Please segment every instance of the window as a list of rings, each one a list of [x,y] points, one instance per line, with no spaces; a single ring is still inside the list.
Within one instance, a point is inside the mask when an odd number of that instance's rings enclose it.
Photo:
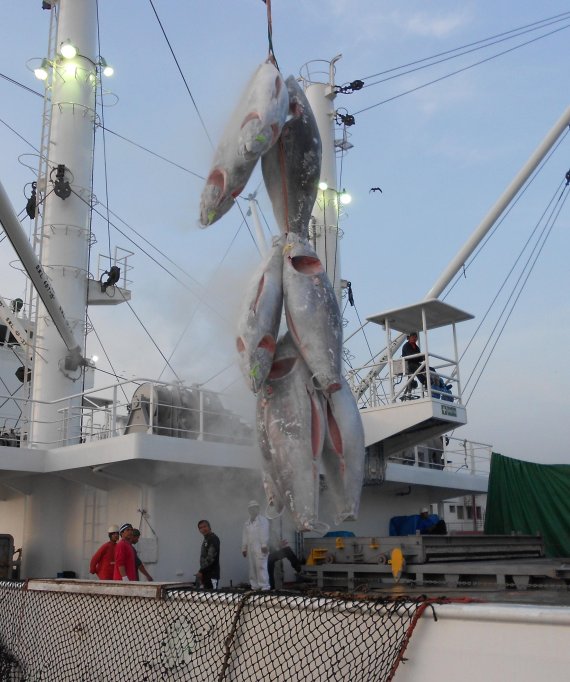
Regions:
[[[459,520],[463,520],[464,518],[464,507],[459,505],[457,507],[457,517]]]
[[[476,509],[476,518],[479,520],[481,520],[482,516],[482,511],[481,506],[477,506]]]
[[[456,506],[454,505],[450,505],[449,508],[449,512],[451,513],[455,513],[456,511]]]
[[[472,520],[473,518],[473,508],[472,506],[468,506],[467,508],[466,506],[467,518],[467,519]]]

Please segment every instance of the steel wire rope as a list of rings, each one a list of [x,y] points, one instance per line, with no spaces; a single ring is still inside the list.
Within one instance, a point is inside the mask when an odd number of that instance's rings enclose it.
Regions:
[[[128,143],[185,172],[201,180],[205,180],[205,177],[168,158],[117,132],[98,123],[97,125],[107,132]],[[39,154],[39,150],[4,121],[0,119],[3,124]],[[43,99],[43,95],[12,79],[5,77],[0,72],[0,77],[4,77],[8,80]]]
[[[116,132],[108,128],[104,128],[107,132],[138,148],[175,167],[201,180],[205,180],[205,177],[191,170],[144,146]]]
[[[196,111],[201,124],[208,140],[212,148],[214,148],[214,146],[200,112],[192,94],[188,84],[175,53],[154,5],[153,0],[148,0],[151,6],[167,44],[188,93]]]
[[[541,252],[547,241],[556,222],[553,222],[548,231],[531,266],[527,273],[525,278],[517,294],[509,312],[499,332],[475,383],[465,403],[466,406],[469,402],[496,347],[509,320],[523,291]],[[557,218],[568,197],[567,193],[558,212]]]
[[[449,286],[445,293],[440,299],[444,301],[458,283],[465,279],[465,274],[497,231],[507,217],[526,192],[568,134],[570,129],[567,129],[556,144],[527,181],[523,189],[519,192],[514,200],[493,227],[493,228],[464,265],[462,272],[458,273],[454,281]]]
[[[364,325],[362,324],[358,310],[356,304],[354,304],[354,310],[362,330],[363,335],[370,354],[370,358],[372,362],[374,362],[375,356],[371,349],[367,336],[363,329]],[[385,389],[383,385],[381,385],[385,400],[386,399],[387,401],[387,397]]]
[[[269,234],[272,238],[276,235],[265,215],[265,214],[260,204],[257,200],[255,200],[257,204],[258,208],[259,211],[262,217],[266,227]]]
[[[220,394],[224,394],[235,384],[239,381],[243,379],[242,378],[241,372],[238,376],[220,390]]]
[[[206,386],[209,383],[214,379],[216,378],[221,374],[234,366],[235,366],[235,361],[232,361],[232,362],[228,364],[206,380],[197,385],[200,387]]]
[[[229,321],[203,297],[199,296],[189,285],[181,280],[172,272],[155,258],[147,251],[131,238],[112,221],[111,226],[121,234],[126,239],[135,246],[153,262],[187,290],[195,296],[201,302],[220,317],[225,322]],[[156,250],[163,256],[168,259],[168,257],[139,234],[131,227],[124,223],[146,242]],[[95,208],[92,210],[103,218],[106,217]],[[194,279],[179,266],[176,266],[191,279]],[[206,288],[196,280],[194,280],[200,288]],[[81,200],[86,201],[85,199],[72,190]],[[111,211],[109,212],[113,215],[116,215]]]
[[[495,45],[543,28],[569,19],[570,13],[566,13],[563,19],[557,19],[548,23],[543,23],[549,20],[543,20],[542,25],[528,30],[514,29],[510,32],[515,34],[489,43],[493,38],[506,34],[501,34],[461,47],[434,55],[431,57],[425,58],[404,66],[396,67],[366,78],[373,78],[379,75],[383,75],[394,71],[398,71],[412,65],[427,61],[431,62],[419,67],[381,79],[373,83],[368,83],[363,86],[365,88],[380,84],[396,78],[416,72],[451,60]],[[483,42],[487,44],[460,52],[465,47],[473,46]],[[453,51],[459,53],[440,59],[435,60],[437,57],[449,54]],[[516,34],[515,31],[521,31]]]
[[[532,238],[538,229],[549,208],[555,199],[564,181],[561,181],[548,204],[545,208],[543,212],[520,251],[518,255],[504,279],[484,314],[479,324],[468,342],[459,359],[460,362],[464,357],[494,305],[518,263],[529,245]]]
[[[201,290],[205,289],[205,286],[195,278],[181,266],[179,265],[165,253],[146,238],[139,232],[125,221],[116,213],[110,209],[108,209],[109,213],[112,215],[135,234],[135,235],[141,239],[182,273],[196,286]],[[112,226],[119,231],[115,224],[111,223]],[[129,240],[132,243],[138,246],[135,241]]]
[[[559,204],[556,216],[552,217],[557,207],[557,205],[553,207],[552,212],[543,229],[538,237],[534,246],[501,312],[494,326],[489,335],[488,340],[481,352],[477,361],[465,384],[465,389],[468,386],[485,351],[491,340],[492,336],[497,328],[512,298],[519,287],[512,305],[490,351],[473,388],[465,404],[467,405],[484,371],[511,315],[518,301],[542,251],[554,227],[562,209],[568,197],[568,192],[560,202],[561,196],[557,204]],[[526,276],[520,285],[520,283],[526,272]],[[530,262],[534,255],[533,263]],[[549,222],[552,218],[552,221],[549,227]]]
[[[124,301],[128,306],[135,317],[147,335],[149,339],[159,353],[161,357],[165,360],[177,381],[181,382],[181,380],[174,369],[170,364],[158,345],[155,341],[152,335],[146,327],[132,306],[129,301],[125,296],[120,288],[118,290]]]
[[[223,257],[212,275],[212,277],[217,273],[226,257],[233,245],[244,223],[247,227],[250,235],[260,255],[262,255],[247,222],[246,218],[240,205],[236,200],[236,203],[242,215],[242,222],[238,228]],[[174,347],[169,357],[169,361],[170,361],[185,336],[199,309],[199,304],[193,311],[186,325]],[[167,365],[165,365],[161,371],[159,378],[160,378],[166,369]],[[197,297],[200,304],[204,302],[203,298]],[[225,322],[229,321],[220,314],[220,316]]]
[[[109,254],[109,268],[112,264],[111,242],[109,213],[109,190],[108,175],[107,152],[105,128],[105,117],[103,101],[103,92],[102,79],[99,77],[100,109],[100,115],[102,132],[103,150],[104,185],[105,191],[105,205],[107,213],[106,217],[108,246]],[[98,52],[101,54],[100,21],[99,20],[99,0],[96,0],[96,17],[97,39]],[[93,148],[95,152],[96,125],[94,126],[93,133],[94,143]],[[94,173],[94,161],[92,167],[91,187],[93,187]],[[89,251],[92,251],[90,246]]]
[[[91,326],[92,331],[93,331],[108,362],[111,368],[114,378],[119,382],[123,377],[119,378],[119,377],[108,354],[106,349],[89,315],[87,315],[88,322]],[[122,385],[120,387],[122,391],[126,401],[128,402],[128,398],[125,391]]]
[[[17,86],[43,99],[44,95],[33,89],[14,79],[0,72],[0,77]]]
[[[437,78],[393,96],[355,112],[354,116],[368,111],[377,107],[395,100],[406,95],[420,90],[424,88],[476,67],[525,46],[566,29],[570,27],[570,23],[568,25],[554,30],[548,33],[530,40],[486,58],[478,61]]]
[[[1,123],[19,138],[25,143],[31,147],[39,156],[40,152],[40,151],[22,135],[8,124],[6,121],[1,118],[0,119],[0,123]]]

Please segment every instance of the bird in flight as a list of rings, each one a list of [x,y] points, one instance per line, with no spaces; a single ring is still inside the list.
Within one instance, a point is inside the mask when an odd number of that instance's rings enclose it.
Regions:
[[[382,193],[382,189],[379,187],[372,187],[369,191],[369,193],[379,191],[381,193]]]

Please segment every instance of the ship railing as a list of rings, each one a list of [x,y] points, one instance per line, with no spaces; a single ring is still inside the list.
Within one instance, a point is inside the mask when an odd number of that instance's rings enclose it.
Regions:
[[[246,445],[252,445],[254,441],[253,428],[239,415],[224,407],[223,395],[197,386],[186,387],[144,378],[135,378],[100,388],[94,388],[48,403],[60,406],[57,412],[58,441],[50,443],[32,442],[31,446],[48,448],[76,444],[79,440],[75,434],[80,433],[79,442],[89,442],[139,432],[180,438]],[[20,434],[20,445],[27,445],[27,435],[30,431],[30,415],[34,401],[14,396],[6,396],[21,406],[22,414],[17,420]],[[170,396],[183,396],[179,401],[164,399]],[[13,428],[17,421],[13,419],[13,423],[6,425]]]
[[[389,461],[399,464],[449,472],[476,475],[488,475],[490,471],[490,464],[492,452],[492,446],[488,444],[447,436],[438,437],[404,450],[389,457]]]
[[[352,368],[347,376],[347,380],[354,393],[360,382],[359,377],[365,374],[369,375],[378,367],[383,367],[382,371],[371,381],[368,389],[359,402],[362,407],[375,407],[423,398],[428,398],[447,401],[462,405],[461,385],[458,378],[458,365],[453,359],[430,352],[426,363],[425,354],[421,353],[416,357],[421,360],[420,366],[413,372],[407,373],[407,360],[412,360],[417,356],[408,356],[404,358],[391,358],[387,361],[369,363],[360,367]],[[418,375],[427,375],[430,379],[424,387]],[[426,372],[426,365],[430,368]]]

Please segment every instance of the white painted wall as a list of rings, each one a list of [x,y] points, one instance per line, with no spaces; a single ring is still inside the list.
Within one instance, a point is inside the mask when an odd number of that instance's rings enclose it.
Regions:
[[[405,654],[407,661],[397,669],[394,682],[441,682],[445,680],[461,680],[465,682],[504,682],[509,681],[530,682],[568,679],[570,660],[568,637],[570,622],[570,609],[566,607],[525,606],[509,604],[450,604],[434,606],[439,620],[434,621],[430,608],[426,610],[416,626]]]

